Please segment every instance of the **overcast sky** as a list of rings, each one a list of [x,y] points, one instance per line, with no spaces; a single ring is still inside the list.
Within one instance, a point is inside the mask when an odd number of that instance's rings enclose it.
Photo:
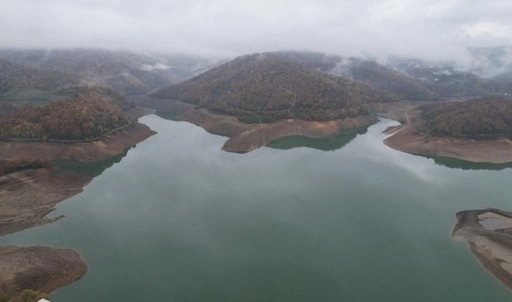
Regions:
[[[299,0],[261,0],[255,1],[207,0],[0,0],[0,48],[13,47],[95,47],[119,49],[157,50],[208,55],[231,56],[246,53],[283,49],[314,50],[345,55],[381,55],[385,54],[418,55],[433,57],[455,57],[461,55],[465,46],[494,46],[512,43],[512,1],[506,0],[322,0],[311,1]]]

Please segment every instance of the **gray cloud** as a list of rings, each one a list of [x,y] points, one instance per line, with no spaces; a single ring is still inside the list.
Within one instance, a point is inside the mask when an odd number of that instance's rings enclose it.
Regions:
[[[512,43],[512,2],[499,0],[387,0],[383,1],[373,0],[346,1],[333,0],[313,1],[297,0],[263,0],[257,1],[205,0],[171,1],[123,0],[100,1],[96,0],[8,0],[0,2],[0,47],[96,47],[183,52],[207,55],[220,55],[227,56],[260,51],[285,49],[314,50],[349,55],[367,54],[372,55],[400,54],[405,55],[418,55],[431,58],[449,57],[462,58],[465,46],[493,46]]]

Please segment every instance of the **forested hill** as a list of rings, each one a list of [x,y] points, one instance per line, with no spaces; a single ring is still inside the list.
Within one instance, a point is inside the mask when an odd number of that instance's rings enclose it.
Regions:
[[[42,140],[50,139],[65,140],[83,140],[97,137],[112,130],[130,124],[129,119],[123,111],[122,106],[129,106],[122,95],[118,93],[105,88],[82,88],[74,92],[74,96],[69,99],[53,102],[43,106],[24,106],[16,108],[4,115],[0,116],[0,138],[4,139],[15,138],[20,138]]]
[[[423,118],[427,121],[426,126],[430,134],[437,136],[476,139],[493,139],[503,137],[512,139],[512,100],[500,98],[483,98],[462,102],[445,103],[423,106]]]
[[[50,89],[54,90],[56,89],[78,84],[79,80],[78,76],[68,73],[53,71],[45,71],[16,64],[0,59],[0,93],[15,89],[24,89],[28,88],[45,90]]]
[[[338,75],[348,80],[354,81],[386,92],[395,94],[403,100],[414,101],[436,100],[440,98],[437,92],[431,88],[427,88],[425,83],[417,79],[412,78],[398,71],[381,64],[372,59],[368,59],[349,57],[342,57],[335,55],[329,55],[321,53],[306,52],[282,51],[273,53],[282,59],[298,63],[307,68]]]
[[[384,102],[397,100],[394,96],[370,88],[364,85],[347,80],[340,77],[319,72],[305,67],[300,64],[285,60],[272,53],[265,53],[240,57],[228,63],[223,64],[187,81],[167,87],[156,92],[154,96],[161,98],[180,100],[206,108],[212,112],[234,115],[244,122],[268,122],[290,118],[298,118],[306,120],[329,120],[368,114],[365,104],[372,102]]]
[[[99,49],[0,49],[0,59],[44,71],[57,71],[63,73],[79,75],[82,84],[108,87],[120,91],[127,95],[136,94],[142,94],[191,77],[207,66],[211,64],[210,60],[193,56],[156,54],[125,51],[115,51]]]

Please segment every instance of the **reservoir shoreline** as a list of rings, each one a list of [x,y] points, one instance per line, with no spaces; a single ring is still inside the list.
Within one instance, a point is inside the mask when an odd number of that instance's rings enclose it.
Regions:
[[[259,123],[249,124],[240,121],[234,116],[212,113],[205,109],[197,108],[193,105],[179,101],[158,99],[143,99],[138,101],[138,105],[154,108],[159,111],[167,112],[171,112],[174,119],[189,122],[200,127],[213,134],[225,136],[229,137],[222,147],[223,151],[238,153],[246,153],[262,147],[275,140],[289,136],[303,136],[313,138],[332,136],[340,134],[342,131],[360,128],[365,128],[378,122],[378,118],[372,115],[366,115],[349,118],[326,121],[308,121],[297,119],[288,119],[270,123]]]
[[[18,171],[0,176],[0,237],[34,227],[54,222],[65,216],[48,219],[47,215],[54,211],[59,203],[81,192],[94,177],[74,173],[52,167]],[[49,294],[82,278],[87,273],[87,265],[78,252],[72,249],[38,246],[0,246],[0,292],[14,299],[25,289],[35,290]],[[131,125],[104,137],[97,141],[80,143],[20,142],[0,142],[0,155],[3,159],[14,160],[18,159],[69,160],[88,162],[103,160],[122,153],[127,149],[157,133],[144,124],[136,122]],[[131,113],[136,118],[153,113],[150,109],[139,108]]]
[[[463,139],[447,137],[438,137],[427,134],[425,128],[425,120],[421,117],[422,111],[417,107],[412,109],[408,108],[401,111],[402,118],[398,118],[402,125],[387,130],[386,133],[391,135],[384,140],[384,144],[393,149],[415,155],[430,157],[445,157],[454,158],[477,163],[483,163],[502,164],[512,162],[512,141],[505,138],[489,140],[485,140]],[[394,116],[396,120],[397,113],[395,112]]]
[[[477,258],[481,265],[505,286],[512,290],[512,213],[503,211],[496,209],[483,209],[481,210],[467,210],[456,213],[456,218],[457,222],[452,231],[452,237],[460,237],[466,240],[472,252]]]

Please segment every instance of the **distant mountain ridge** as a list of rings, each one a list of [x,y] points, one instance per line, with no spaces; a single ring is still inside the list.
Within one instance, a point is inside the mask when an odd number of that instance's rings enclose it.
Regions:
[[[416,101],[430,101],[444,99],[482,97],[498,95],[505,96],[512,95],[512,47],[508,46],[468,49],[468,55],[471,59],[469,65],[463,66],[451,61],[430,61],[417,58],[397,57],[389,57],[387,61],[381,63],[371,58],[345,57],[320,53],[287,51],[275,52],[282,58],[322,72],[338,75],[350,80],[367,85],[373,88],[385,91],[396,95],[403,100]]]
[[[512,46],[508,45],[502,45],[504,46],[490,47],[469,48],[468,51],[471,57],[470,70],[474,73],[479,74],[480,76],[489,78],[500,77],[504,74],[508,74],[512,73]]]
[[[0,93],[13,89],[23,89],[27,88],[42,89],[57,89],[72,85],[76,85],[79,81],[79,77],[73,74],[55,71],[47,71],[12,63],[8,61],[0,59]]]
[[[468,98],[494,96],[496,95],[505,96],[512,95],[512,81],[507,79],[491,78],[484,78],[467,68],[458,67],[454,62],[437,62],[427,61],[415,58],[391,57],[387,63],[389,67],[401,72],[411,78],[419,80],[424,83],[425,87],[435,92],[440,98]]]
[[[65,49],[59,50],[31,49],[27,50],[9,49],[0,50],[0,58],[27,67],[48,71],[54,71],[77,75],[82,84],[105,86],[122,92],[127,95],[147,93],[158,88],[187,79],[211,64],[209,60],[195,56],[146,54],[126,51],[114,51],[98,49]]]
[[[375,60],[351,57],[343,57],[336,55],[329,55],[321,53],[308,52],[281,51],[274,54],[283,59],[297,63],[307,68],[340,76],[348,80],[354,81],[395,95],[399,98],[405,100],[431,100],[440,98],[436,92],[427,87],[422,81],[412,78],[398,71],[377,62]]]

